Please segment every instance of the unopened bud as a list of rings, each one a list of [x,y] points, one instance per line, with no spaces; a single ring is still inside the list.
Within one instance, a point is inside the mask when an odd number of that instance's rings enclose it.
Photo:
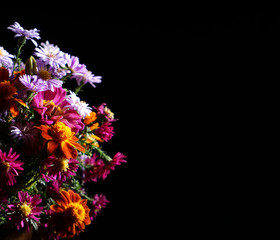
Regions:
[[[27,60],[25,64],[25,73],[28,75],[33,75],[37,74],[37,64],[35,58],[32,56],[30,56]]]

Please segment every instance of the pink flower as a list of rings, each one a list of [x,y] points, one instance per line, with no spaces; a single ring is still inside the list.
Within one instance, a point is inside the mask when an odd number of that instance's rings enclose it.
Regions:
[[[105,208],[107,203],[109,203],[109,201],[107,200],[105,195],[99,194],[101,195],[96,194],[93,199],[92,205],[90,213],[90,217],[92,221],[94,217],[95,219],[100,212],[101,212],[102,208]]]
[[[107,104],[105,103],[103,103],[97,107],[92,107],[95,108],[97,111],[97,115],[100,119],[100,117],[104,118],[101,120],[105,121],[112,122],[119,120],[118,119],[114,119],[114,113],[106,106]]]
[[[19,171],[25,170],[20,166],[24,164],[23,162],[17,161],[16,161],[20,155],[16,153],[17,152],[12,153],[13,149],[11,147],[8,153],[8,154],[0,149],[0,186],[3,186],[5,183],[7,186],[11,186],[15,184],[16,182],[15,176],[18,176],[20,172]]]
[[[45,165],[44,170],[48,173],[47,177],[52,180],[56,180],[64,182],[66,181],[66,179],[76,175],[76,172],[79,167],[79,165],[78,167],[79,161],[74,159],[56,158],[55,156],[49,156],[45,161]]]
[[[95,134],[103,140],[107,142],[113,137],[114,133],[113,128],[114,130],[113,126],[110,125],[113,123],[109,122],[106,122],[102,124],[99,128],[95,130]]]
[[[85,170],[83,175],[84,181],[85,182],[91,181],[95,181],[96,182],[98,178],[102,178],[104,181],[106,177],[107,177],[111,170],[115,170],[115,166],[120,165],[125,162],[127,161],[123,159],[127,158],[126,157],[125,155],[119,152],[113,157],[114,158],[110,161],[106,161],[105,163],[102,159],[100,159],[98,155],[94,153],[92,157],[85,160],[85,163],[89,169]]]
[[[19,191],[18,194],[19,202],[12,204],[8,204],[9,220],[10,220],[14,221],[15,225],[16,225],[18,230],[22,227],[22,228],[27,227],[27,228],[29,232],[29,226],[28,222],[32,219],[38,222],[40,219],[39,217],[44,207],[37,206],[42,202],[42,198],[41,200],[39,195],[30,196],[27,192]]]
[[[103,169],[105,165],[103,161],[103,160],[98,158],[99,156],[95,153],[94,152],[91,158],[89,158],[85,159],[84,162],[87,167],[88,168],[83,171],[83,180],[84,182],[88,182],[92,181],[97,182],[97,178],[100,178],[101,174],[100,176],[101,169]]]
[[[127,161],[125,160],[126,156],[125,155],[119,152],[117,153],[116,153],[112,160],[108,162],[106,162],[105,166],[101,169],[99,174],[102,176],[103,180],[107,177],[111,170],[115,170],[115,166],[120,165],[122,164],[120,163],[124,163]]]
[[[84,129],[84,125],[81,120],[82,118],[76,111],[67,107],[69,104],[65,97],[66,97],[66,91],[62,88],[54,88],[53,92],[49,90],[47,91],[40,92],[34,97],[33,102],[33,106],[36,111],[41,115],[41,122],[47,124],[52,124],[58,120],[66,125],[72,129],[70,130],[76,133],[81,130]]]

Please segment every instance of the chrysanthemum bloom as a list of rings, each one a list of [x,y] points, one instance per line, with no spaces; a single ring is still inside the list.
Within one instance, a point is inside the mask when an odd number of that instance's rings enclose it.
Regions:
[[[8,204],[9,220],[13,221],[17,227],[18,231],[21,228],[27,227],[27,228],[29,232],[29,226],[28,222],[32,219],[39,222],[40,218],[39,217],[44,207],[38,206],[42,201],[42,199],[40,199],[40,195],[38,195],[30,196],[27,192],[19,191],[18,194],[19,202],[12,204]]]
[[[15,57],[11,54],[10,54],[5,50],[4,49],[4,48],[0,46],[0,62],[1,66],[4,66],[9,68],[12,67],[13,63],[12,59],[10,59]],[[4,80],[9,80],[7,79],[6,79]]]
[[[96,153],[93,153],[92,157],[89,157],[84,160],[84,163],[87,167],[87,169],[84,169],[83,174],[83,180],[85,183],[88,182],[92,181],[97,182],[97,179],[101,177],[102,175],[102,169],[104,169],[105,165],[104,161],[101,159],[99,157]]]
[[[97,116],[99,117],[101,116],[106,119],[105,120],[109,122],[114,122],[118,120],[116,119],[114,119],[114,113],[105,105],[107,105],[106,103],[102,103],[102,104],[95,108],[96,107],[94,107],[97,111]]]
[[[107,142],[113,137],[114,133],[113,128],[114,130],[113,126],[110,125],[113,123],[109,122],[106,122],[102,124],[99,128],[95,130],[95,134],[103,140]]]
[[[41,43],[42,46],[38,47],[40,48],[35,48],[35,50],[34,55],[38,57],[47,64],[48,64],[52,67],[58,68],[61,66],[65,66],[66,62],[66,60],[64,57],[64,53],[56,46],[52,44],[50,44],[47,40],[46,43]]]
[[[74,235],[84,231],[85,225],[89,225],[91,222],[89,214],[90,210],[87,204],[87,199],[81,199],[79,194],[75,193],[71,190],[67,191],[62,191],[54,197],[54,201],[58,204],[54,205],[50,205],[50,209],[54,211],[51,216],[49,223],[49,227],[53,229],[56,234],[63,238],[70,238],[74,237]]]
[[[13,154],[13,150],[11,147],[8,153],[8,154],[0,149],[0,186],[3,186],[5,183],[7,186],[11,186],[15,184],[16,182],[15,176],[17,176],[24,170],[21,166],[23,165],[23,162],[17,160],[20,155],[15,152]]]
[[[10,81],[6,81],[9,79],[2,80],[4,79],[1,79],[0,84],[0,112],[10,111],[13,117],[15,117],[19,115],[19,113],[18,108],[16,103],[20,103],[22,105],[26,106],[26,105],[22,100],[15,97],[17,94],[17,89]],[[1,69],[1,77],[6,76],[6,74],[4,74],[5,70]]]
[[[90,219],[92,220],[97,217],[97,215],[101,212],[102,208],[105,208],[107,203],[109,203],[109,201],[107,200],[105,195],[101,194],[100,195],[96,194],[93,199],[92,206],[90,209],[91,209],[90,214]]]
[[[40,39],[39,32],[36,28],[31,30],[27,30],[21,27],[19,23],[15,22],[14,25],[9,26],[8,29],[9,29],[16,33],[15,37],[24,37],[28,40],[31,40],[34,45],[37,46],[37,42],[32,38],[39,39]]]
[[[79,165],[78,167],[79,161],[74,159],[58,158],[54,157],[56,156],[51,156],[46,159],[44,164],[45,166],[45,171],[49,173],[48,174],[47,176],[51,178],[52,180],[56,180],[64,182],[66,181],[66,179],[76,175],[76,172],[79,167]]]
[[[77,151],[76,149],[83,152],[85,151],[83,147],[76,141],[80,140],[75,136],[75,132],[72,132],[70,128],[68,126],[61,122],[57,121],[54,125],[49,126],[45,125],[41,125],[41,126],[37,128],[39,129],[43,132],[41,134],[47,143],[47,149],[48,153],[53,154],[58,158],[62,157],[66,157],[68,159],[73,158],[71,159],[76,159],[77,157]]]
[[[105,163],[104,167],[102,167],[99,171],[100,176],[104,179],[103,180],[107,177],[111,170],[115,170],[115,166],[120,165],[122,164],[120,163],[124,163],[127,161],[125,160],[126,156],[125,155],[119,152],[117,153],[116,153],[112,160]]]
[[[66,97],[66,91],[62,88],[54,88],[53,92],[49,90],[48,91],[40,92],[34,97],[32,104],[33,108],[41,115],[41,122],[47,124],[52,124],[58,120],[63,123],[70,127],[72,131],[77,132],[85,128],[82,122],[82,117],[78,114],[76,110],[70,109],[67,107],[69,104],[65,97]]]

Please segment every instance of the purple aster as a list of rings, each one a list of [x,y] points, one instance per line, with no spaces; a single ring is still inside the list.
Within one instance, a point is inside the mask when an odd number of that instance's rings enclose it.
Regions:
[[[38,71],[37,69],[37,74],[38,78],[44,80],[46,83],[48,87],[48,90],[54,91],[54,87],[58,88],[62,86],[63,82],[60,80],[54,78],[53,75],[54,70],[53,68],[46,65],[42,60],[38,59],[36,60]]]
[[[79,59],[78,57],[74,56],[70,56],[69,54],[65,54],[65,58],[67,62],[67,65],[70,70],[72,73],[72,74],[71,78],[75,78],[76,75],[83,75],[87,73],[87,70],[85,65],[84,64],[80,64]]]
[[[59,68],[59,66],[65,66],[66,62],[66,60],[64,56],[65,54],[61,51],[60,51],[59,47],[55,46],[56,45],[50,44],[47,40],[46,43],[41,43],[42,46],[38,47],[40,48],[35,48],[35,50],[34,55],[38,57],[47,64],[48,64],[52,67],[57,68]]]
[[[31,30],[27,30],[21,27],[19,23],[17,22],[15,22],[14,25],[9,26],[8,29],[9,29],[16,33],[15,37],[22,37],[22,36],[26,38],[27,40],[31,40],[35,46],[37,46],[37,42],[32,38],[39,39],[40,39],[39,33],[38,32],[40,31],[35,28]]]
[[[31,91],[38,92],[49,90],[49,85],[48,87],[47,82],[39,78],[35,75],[24,75],[20,77],[19,80],[27,89],[27,90]]]
[[[103,77],[99,76],[95,76],[91,71],[87,71],[84,73],[74,73],[72,74],[73,76],[76,80],[79,86],[80,85],[82,84],[80,83],[87,84],[85,83],[90,83],[93,87],[97,87],[93,84],[96,83],[100,83],[102,82],[101,78]]]

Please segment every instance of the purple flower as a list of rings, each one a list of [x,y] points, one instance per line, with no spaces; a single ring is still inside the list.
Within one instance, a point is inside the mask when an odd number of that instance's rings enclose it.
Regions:
[[[10,220],[14,221],[15,225],[16,225],[18,230],[21,228],[27,227],[28,232],[29,230],[29,226],[28,222],[32,219],[39,222],[40,218],[39,217],[44,207],[37,206],[42,202],[42,198],[41,200],[39,195],[30,196],[27,192],[19,191],[18,194],[19,202],[12,204],[8,204],[9,220]]]
[[[47,64],[49,64],[51,67],[58,68],[61,66],[65,66],[66,62],[66,60],[64,56],[65,54],[56,46],[52,44],[50,44],[47,40],[46,43],[41,43],[42,46],[38,47],[40,48],[35,48],[35,50],[34,55],[38,57]]]
[[[115,129],[110,125],[113,123],[109,122],[106,122],[102,124],[95,132],[95,134],[103,140],[107,142],[113,137],[114,133],[113,129]]]
[[[39,92],[49,90],[49,86],[48,86],[47,82],[39,78],[35,75],[24,75],[20,77],[19,80],[27,89],[27,90],[35,92]]]
[[[105,208],[107,203],[109,203],[109,201],[107,200],[105,195],[101,194],[100,195],[96,194],[93,199],[92,205],[90,213],[90,217],[93,222],[93,219],[97,217],[97,215],[101,212],[102,208]]]
[[[93,87],[97,87],[93,84],[96,83],[100,83],[102,82],[101,78],[103,77],[99,76],[95,76],[91,71],[87,71],[83,74],[84,73],[73,73],[73,75],[75,78],[79,86],[80,85],[82,84],[80,83],[87,84],[85,83],[90,83]]]
[[[40,31],[35,28],[31,30],[27,30],[22,28],[18,22],[15,22],[14,25],[9,26],[8,29],[9,29],[16,33],[15,37],[22,37],[22,36],[26,38],[27,40],[31,40],[35,46],[37,46],[37,42],[32,38],[40,39],[39,33],[38,32]]]

